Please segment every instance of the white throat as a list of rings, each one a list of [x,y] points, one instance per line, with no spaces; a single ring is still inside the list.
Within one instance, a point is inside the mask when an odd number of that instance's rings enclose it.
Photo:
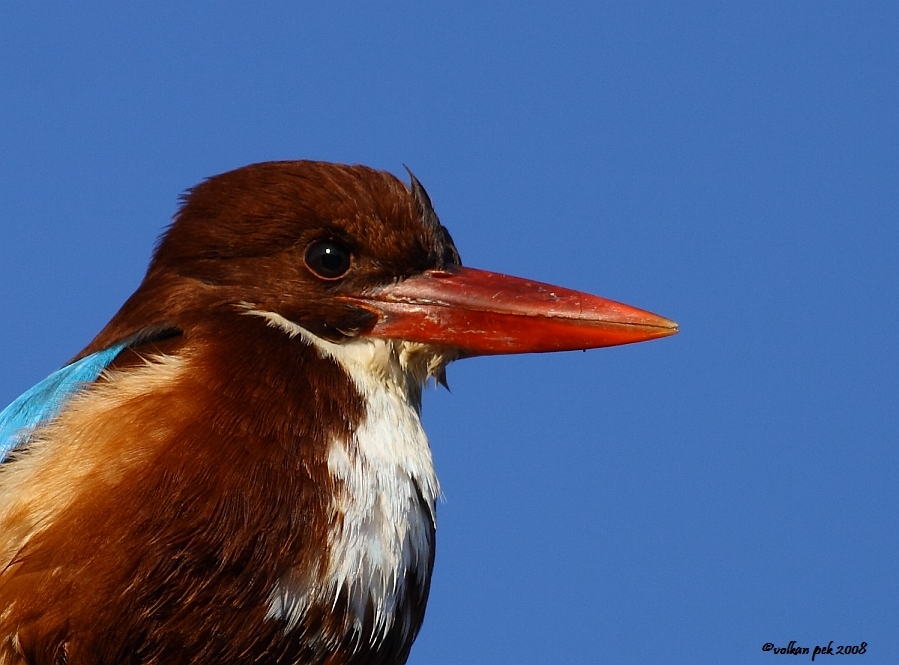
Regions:
[[[435,502],[440,492],[429,445],[419,417],[422,382],[441,371],[446,360],[437,349],[395,340],[360,338],[341,344],[330,343],[278,315],[266,312],[249,312],[265,317],[271,324],[315,347],[321,355],[339,363],[353,380],[365,403],[365,417],[350,441],[333,440],[329,451],[328,466],[337,487],[332,508],[334,517],[329,535],[329,556],[324,565],[324,584],[312,584],[293,574],[282,582],[272,595],[268,616],[286,620],[288,630],[299,622],[310,605],[322,603],[332,606],[340,595],[346,596],[359,638],[366,615],[374,618],[374,632],[367,639],[376,642],[398,623],[405,638],[415,629],[408,611],[401,611],[409,574],[422,586],[426,585],[433,548],[432,530],[435,518]]]

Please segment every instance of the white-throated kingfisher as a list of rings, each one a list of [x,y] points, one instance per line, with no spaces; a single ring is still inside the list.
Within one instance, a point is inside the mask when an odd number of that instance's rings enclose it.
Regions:
[[[677,324],[643,310],[567,289],[462,267],[458,252],[414,175],[408,188],[392,175],[364,167],[300,161],[256,164],[211,178],[190,191],[156,249],[144,280],[104,329],[68,364],[18,398],[0,416],[0,665],[389,665],[405,663],[424,614],[434,557],[437,480],[419,416],[422,386],[429,377],[442,382],[447,362],[469,356],[584,349],[636,342],[674,334]]]

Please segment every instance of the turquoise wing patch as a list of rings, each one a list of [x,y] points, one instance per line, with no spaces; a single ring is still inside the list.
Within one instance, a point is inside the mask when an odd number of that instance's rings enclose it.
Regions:
[[[128,344],[120,343],[92,354],[61,368],[34,386],[15,400],[0,413],[0,463],[6,458],[10,451],[26,443],[36,428],[59,413],[69,398],[95,381]]]

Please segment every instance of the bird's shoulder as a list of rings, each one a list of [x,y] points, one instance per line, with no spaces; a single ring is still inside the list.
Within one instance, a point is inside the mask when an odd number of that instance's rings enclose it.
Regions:
[[[96,383],[106,370],[122,362],[127,350],[148,344],[155,344],[175,335],[172,329],[155,326],[141,330],[96,351],[80,355],[24,392],[0,412],[0,462],[6,460],[12,451],[25,445],[41,426],[51,421],[63,410],[73,397]]]

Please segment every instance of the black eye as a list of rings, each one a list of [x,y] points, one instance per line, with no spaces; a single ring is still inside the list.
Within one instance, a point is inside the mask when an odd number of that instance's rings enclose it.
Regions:
[[[350,268],[351,260],[351,253],[344,245],[332,240],[322,240],[311,243],[305,252],[305,262],[307,267],[317,276],[323,279],[332,280],[337,279],[345,275]]]

